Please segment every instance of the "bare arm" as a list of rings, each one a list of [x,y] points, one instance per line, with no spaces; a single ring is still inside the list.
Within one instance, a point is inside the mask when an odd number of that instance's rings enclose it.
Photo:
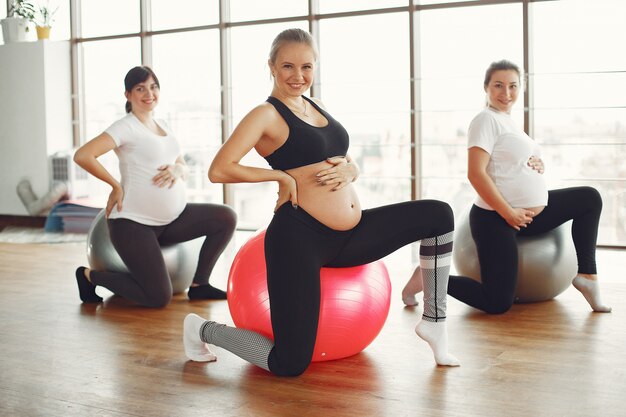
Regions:
[[[114,188],[120,186],[119,182],[111,175],[97,159],[100,156],[112,150],[116,147],[116,144],[109,134],[105,133],[101,134],[85,144],[76,151],[74,155],[74,162],[76,163],[92,175],[110,185]]]
[[[114,149],[117,145],[111,136],[105,132],[101,134],[85,144],[76,151],[74,155],[74,162],[84,169],[89,173],[99,179],[112,186],[112,190],[107,203],[106,212],[107,218],[114,207],[117,206],[118,211],[122,210],[123,192],[121,184],[111,175],[97,159],[100,156]]]
[[[275,134],[273,122],[274,116],[268,107],[261,105],[254,109],[246,115],[217,153],[209,169],[208,175],[211,182],[218,183],[251,183],[271,181],[277,181],[279,185],[279,196],[276,208],[289,200],[297,207],[297,193],[295,180],[289,175],[283,171],[247,166],[240,163],[241,159],[255,147],[261,146],[260,141],[265,140],[270,143]]]
[[[473,187],[483,200],[493,208],[512,227],[517,230],[521,227],[525,227],[531,222],[534,215],[532,211],[521,208],[514,208],[509,205],[487,173],[487,166],[491,156],[484,150],[478,147],[473,147],[468,150],[468,178]]]

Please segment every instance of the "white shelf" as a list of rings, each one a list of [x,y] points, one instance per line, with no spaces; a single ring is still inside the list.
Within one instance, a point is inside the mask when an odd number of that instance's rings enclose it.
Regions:
[[[0,215],[28,215],[16,192],[16,186],[21,179],[29,179],[36,194],[40,196],[46,193],[49,187],[48,157],[58,151],[67,150],[72,147],[71,74],[70,41],[51,42],[45,41],[13,43],[0,45],[0,88],[2,98],[0,104]]]

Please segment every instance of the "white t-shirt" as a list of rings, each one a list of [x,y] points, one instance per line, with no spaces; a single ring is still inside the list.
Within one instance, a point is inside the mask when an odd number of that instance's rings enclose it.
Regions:
[[[487,172],[506,201],[514,208],[527,208],[547,205],[548,197],[548,192],[543,175],[527,165],[529,158],[534,155],[540,157],[540,149],[536,142],[529,137],[525,132],[517,127],[509,114],[496,111],[490,108],[486,108],[473,119],[468,130],[468,148],[479,147],[491,155],[487,168]],[[479,207],[489,210],[494,209],[478,195],[475,204]]]
[[[162,120],[158,121],[159,126],[166,132],[166,136],[157,135],[150,130],[133,114],[129,113],[104,131],[111,136],[117,145],[115,151],[119,159],[121,182],[124,192],[123,208],[119,213],[115,207],[108,218],[126,218],[147,225],[162,225],[170,223],[177,218],[186,206],[185,186],[183,181],[176,181],[172,188],[155,186],[152,181],[153,177],[159,173],[157,167],[168,164],[174,164],[180,153],[180,148],[175,138]]]

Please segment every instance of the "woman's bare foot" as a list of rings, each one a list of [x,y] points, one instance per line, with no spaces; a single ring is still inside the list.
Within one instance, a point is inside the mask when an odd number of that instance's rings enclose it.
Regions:
[[[418,266],[414,271],[411,277],[405,286],[402,291],[402,300],[406,306],[416,306],[419,304],[415,295],[423,291],[423,280],[421,270],[422,269]]]

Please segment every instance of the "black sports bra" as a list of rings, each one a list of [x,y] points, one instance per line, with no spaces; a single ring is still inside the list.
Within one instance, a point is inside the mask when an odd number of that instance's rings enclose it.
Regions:
[[[278,170],[287,170],[323,161],[330,157],[347,155],[349,143],[349,135],[343,126],[307,97],[301,96],[306,100],[328,120],[328,125],[321,127],[312,126],[299,118],[283,103],[275,97],[270,96],[266,101],[272,104],[283,118],[289,127],[289,134],[285,143],[265,158],[272,168]]]

